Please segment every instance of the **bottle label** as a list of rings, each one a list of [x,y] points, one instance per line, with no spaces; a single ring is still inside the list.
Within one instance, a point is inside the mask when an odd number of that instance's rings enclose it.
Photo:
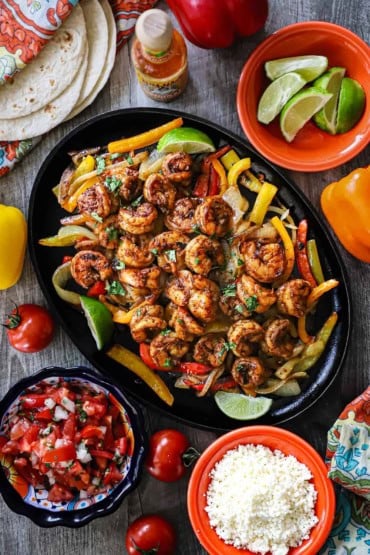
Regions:
[[[137,78],[145,94],[154,100],[164,102],[170,102],[179,96],[185,88],[188,80],[188,68],[186,63],[177,73],[165,79],[156,79],[144,74],[136,68]]]

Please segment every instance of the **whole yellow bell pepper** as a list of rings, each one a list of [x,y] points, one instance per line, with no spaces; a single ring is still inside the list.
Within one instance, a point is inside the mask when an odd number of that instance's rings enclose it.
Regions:
[[[323,191],[321,195],[321,206],[323,211],[339,240],[347,251],[363,262],[370,263],[370,166],[356,169],[349,174],[338,181],[330,184]]]
[[[16,207],[0,204],[0,290],[5,290],[16,284],[20,277],[22,272],[25,254],[27,239],[27,226],[25,218],[22,212]]]

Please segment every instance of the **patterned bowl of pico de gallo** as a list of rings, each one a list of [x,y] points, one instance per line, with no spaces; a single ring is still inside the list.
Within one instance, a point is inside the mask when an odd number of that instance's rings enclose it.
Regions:
[[[146,451],[146,438],[143,418],[140,411],[112,381],[85,367],[64,368],[60,367],[48,367],[14,385],[0,402],[0,490],[5,501],[12,510],[28,517],[40,526],[49,527],[58,525],[78,527],[116,510],[126,495],[135,488],[140,478]]]

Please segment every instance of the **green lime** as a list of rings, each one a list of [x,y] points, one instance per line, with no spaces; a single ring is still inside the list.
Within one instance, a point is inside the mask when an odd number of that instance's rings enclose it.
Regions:
[[[280,129],[285,139],[289,142],[293,140],[298,132],[313,116],[317,112],[329,101],[333,94],[318,90],[314,87],[310,87],[295,94],[287,103],[284,107],[280,115]]]
[[[355,126],[362,116],[365,106],[365,93],[363,87],[355,80],[347,77],[343,78],[339,95],[336,129],[336,133],[345,133]]]
[[[216,150],[213,142],[207,134],[199,130],[189,127],[182,127],[171,130],[162,136],[157,145],[157,150],[161,152],[175,152],[182,151],[191,154],[213,152]]]
[[[293,57],[283,58],[269,61],[265,63],[265,70],[269,79],[274,80],[278,78],[285,73],[294,72],[298,73],[308,82],[313,80],[320,76],[324,72],[325,72],[328,66],[328,60],[325,56],[313,55],[305,55]]]
[[[313,84],[313,86],[333,95],[332,97],[319,112],[314,115],[314,120],[317,126],[323,130],[332,134],[336,134],[336,127],[337,109],[339,94],[342,82],[346,69],[341,67],[333,67],[317,79]]]
[[[105,305],[98,300],[94,298],[80,295],[81,306],[86,317],[89,328],[97,345],[98,350],[101,350],[111,339],[114,329],[114,325],[111,313]]]
[[[250,420],[258,418],[268,412],[272,404],[272,400],[266,397],[261,396],[257,397],[254,397],[239,393],[230,393],[222,391],[215,392],[215,400],[218,407],[221,411],[229,417],[238,420]]]
[[[275,80],[266,88],[259,101],[257,113],[257,118],[261,123],[268,124],[278,115],[284,106],[293,95],[303,88],[306,82],[298,73],[292,72],[283,75]]]

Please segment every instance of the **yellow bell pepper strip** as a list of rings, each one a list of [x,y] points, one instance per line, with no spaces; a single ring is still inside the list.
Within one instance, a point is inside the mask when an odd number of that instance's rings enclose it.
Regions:
[[[321,198],[321,206],[324,213],[339,240],[345,249],[355,257],[363,262],[370,263],[370,165],[366,167],[356,169],[349,174],[338,181],[330,184],[322,191]]]
[[[282,221],[275,215],[270,221],[275,228],[279,234],[283,243],[285,251],[286,263],[285,270],[283,274],[275,284],[276,285],[283,283],[289,278],[292,272],[294,266],[295,258],[294,250],[294,246],[289,234],[286,229]]]
[[[242,158],[232,165],[228,172],[227,177],[229,186],[237,186],[240,175],[251,167],[251,158]]]
[[[252,192],[258,194],[262,187],[262,183],[251,171],[247,170],[244,172],[248,179],[245,183],[241,183],[244,185]]]
[[[307,241],[307,253],[310,266],[313,274],[316,280],[317,284],[319,284],[325,281],[318,251],[317,246],[315,239],[311,239]]]
[[[25,218],[22,212],[16,207],[0,204],[0,290],[4,290],[10,288],[18,282],[21,276],[24,262],[27,240],[27,226]]]
[[[240,160],[239,156],[234,149],[230,149],[227,153],[223,155],[220,159],[224,167],[228,172],[234,164]]]
[[[106,352],[107,356],[111,358],[131,371],[144,381],[158,396],[163,401],[168,405],[172,406],[174,402],[174,397],[161,377],[144,363],[139,356],[129,350],[121,345],[115,344]]]
[[[316,363],[323,352],[337,322],[338,316],[336,312],[333,312],[328,318],[317,334],[314,342],[306,345],[302,353],[301,353],[299,362],[294,367],[294,372],[304,372],[311,368]]]
[[[108,151],[111,153],[123,153],[145,147],[153,144],[159,141],[160,138],[166,133],[171,130],[183,126],[183,120],[181,117],[172,120],[160,126],[140,134],[130,137],[111,142],[108,145]]]
[[[94,170],[95,166],[95,158],[90,154],[85,157],[82,160],[77,167],[73,175],[73,181],[80,177],[81,176],[90,172]]]
[[[60,228],[57,235],[39,239],[38,243],[43,246],[54,247],[59,247],[70,246],[74,245],[76,241],[83,238],[87,238],[92,240],[96,240],[96,235],[90,230],[82,226],[72,225],[68,225]]]
[[[209,189],[208,194],[210,196],[218,194],[218,195],[222,196],[228,187],[228,182],[225,170],[221,162],[217,159],[213,159],[211,164],[218,177],[218,191],[214,192],[212,189],[212,182]]]
[[[338,286],[339,282],[335,279],[330,279],[320,284],[312,290],[307,300],[307,308],[310,309],[323,294]]]
[[[309,335],[306,329],[306,315],[303,316],[298,318],[297,328],[298,334],[299,337],[302,342],[306,344],[313,342],[315,338],[313,336]]]
[[[91,187],[97,183],[98,179],[97,177],[92,177],[85,180],[71,196],[66,200],[62,206],[67,211],[71,213],[76,209],[78,200],[81,194]]]
[[[71,270],[71,261],[69,261],[57,267],[52,276],[52,283],[54,287],[56,292],[61,299],[69,303],[73,306],[80,307],[81,304],[80,299],[80,295],[75,292],[65,289],[65,286],[70,279],[72,279]]]
[[[249,216],[249,220],[258,225],[262,225],[264,219],[272,200],[279,189],[275,186],[267,182],[264,182],[256,198],[253,206]]]

